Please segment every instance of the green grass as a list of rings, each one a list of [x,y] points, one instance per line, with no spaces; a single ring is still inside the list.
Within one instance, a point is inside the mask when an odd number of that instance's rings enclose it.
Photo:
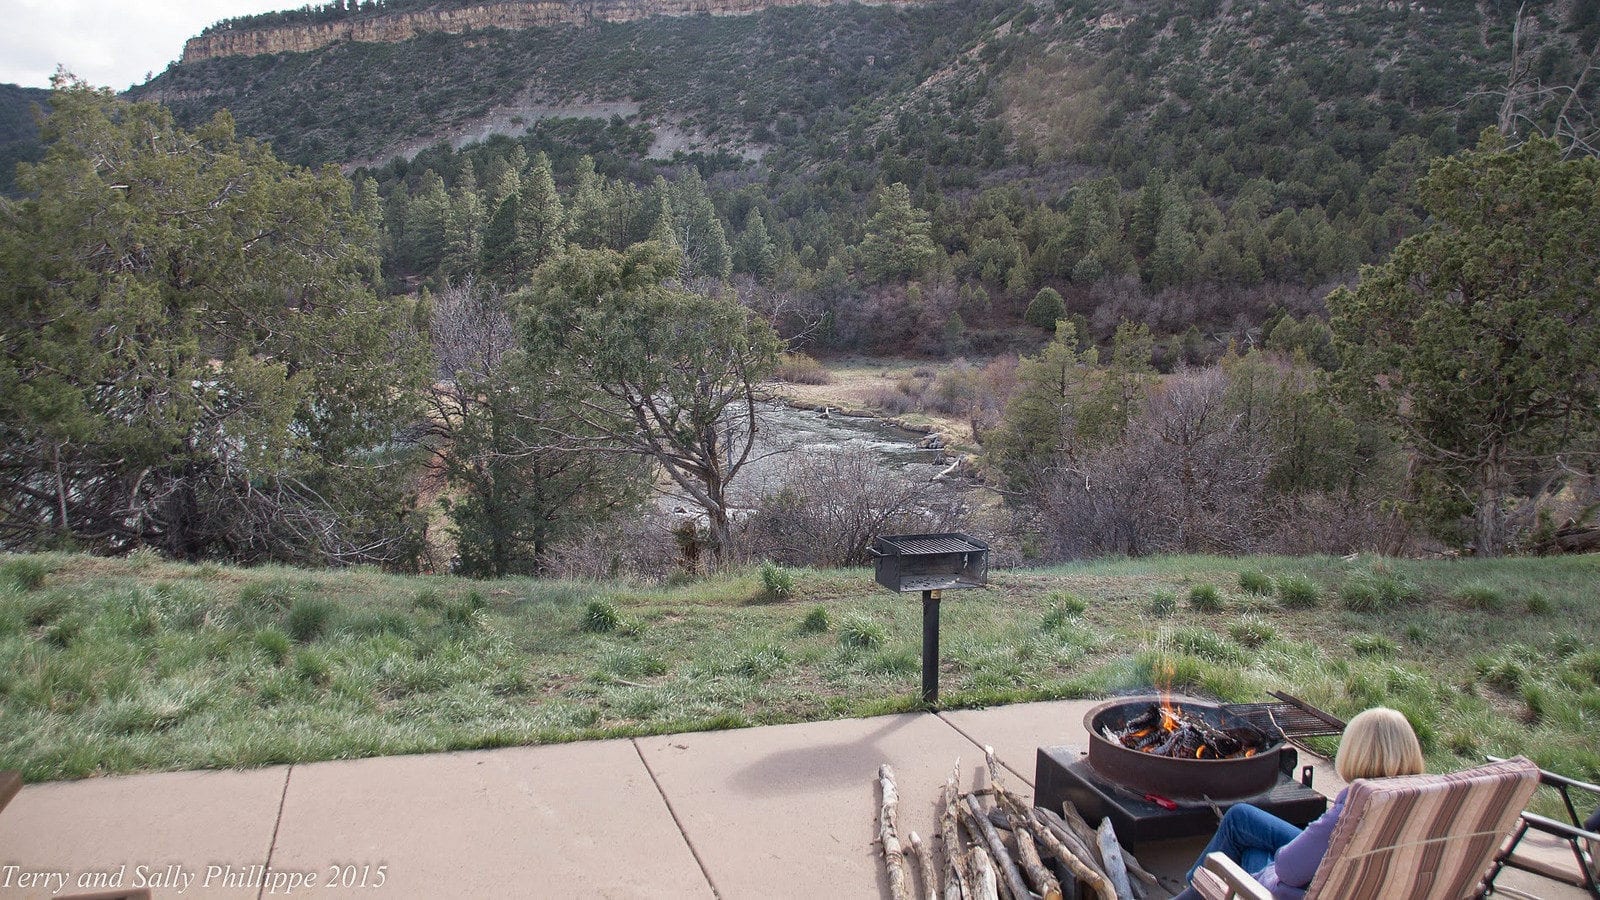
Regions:
[[[248,569],[43,554],[0,559],[0,567],[24,561],[43,573],[31,588],[0,579],[0,768],[19,768],[31,782],[123,772],[231,767],[660,733],[881,714],[917,708],[921,607],[877,590],[868,572],[795,569],[792,599],[772,599],[757,568],[673,585],[396,577],[368,569],[313,572],[270,567]],[[951,707],[1104,695],[1164,684],[1231,701],[1259,700],[1280,688],[1345,717],[1381,702],[1412,715],[1436,769],[1460,768],[1484,753],[1523,754],[1580,778],[1599,778],[1600,624],[1594,589],[1600,558],[1425,562],[1279,558],[1161,557],[992,573],[992,590],[955,593],[942,603],[941,697]],[[1243,564],[1270,577],[1278,589],[1301,578],[1330,598],[1347,582],[1389,578],[1395,603],[1364,611],[1327,605],[1304,609],[1241,598],[1215,613],[1179,601],[1196,585],[1232,584]],[[1463,586],[1489,584],[1508,601],[1502,610],[1461,603]],[[1549,615],[1528,616],[1521,606],[1532,595],[1546,599]]]

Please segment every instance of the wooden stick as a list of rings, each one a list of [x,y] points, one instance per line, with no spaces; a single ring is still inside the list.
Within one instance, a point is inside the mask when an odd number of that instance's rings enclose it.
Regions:
[[[959,796],[960,763],[959,758],[944,787],[944,804],[939,819],[945,859],[943,892],[944,900],[972,900],[973,894],[966,854],[963,854],[959,832],[957,807]]]
[[[1092,891],[1098,900],[1115,900],[1115,891],[1100,870],[1081,856],[1068,848],[1061,837],[1070,835],[1064,826],[1056,825],[1044,817],[1048,810],[1037,808],[1032,811],[1033,816],[1031,821],[1040,839],[1056,858],[1062,861],[1083,886]]]
[[[1133,894],[1119,843],[1115,834],[1109,817],[1102,820],[1098,833],[1098,839],[1107,874],[1116,892],[1118,900],[1133,900]]]
[[[879,834],[883,849],[891,896],[896,900],[912,900],[907,886],[908,878],[906,863],[897,834],[897,813],[898,797],[892,767],[888,764],[883,764],[878,771],[883,797],[879,820]]]
[[[1122,852],[1125,865],[1132,880],[1132,885],[1136,897],[1143,894],[1147,900],[1166,900],[1172,896],[1174,892],[1161,882],[1159,878],[1145,868],[1127,848],[1123,847]]]
[[[1101,870],[1105,872],[1105,862],[1099,849],[1097,830],[1086,821],[1070,801],[1063,801],[1060,818],[1065,826],[1073,833],[1089,852],[1095,863]]]
[[[1024,878],[1000,836],[978,803],[977,799],[969,794],[965,797],[966,805],[978,831],[983,837],[986,845],[993,858],[1003,882],[1014,900],[1029,900],[1031,895]]]
[[[968,864],[973,874],[973,900],[999,900],[999,893],[994,864],[986,850],[980,845],[975,844],[967,855]]]
[[[1021,867],[1039,896],[1046,900],[1062,900],[1063,894],[1060,883],[1043,864],[1030,831],[1022,822],[1014,819],[1013,833],[1017,847],[1017,857]]]
[[[924,894],[928,900],[940,900],[939,883],[935,872],[930,850],[924,846],[923,842],[917,832],[910,832],[910,851],[912,856],[916,861],[922,879]]]
[[[1035,815],[1045,822],[1052,832],[1071,852],[1074,856],[1089,867],[1103,875],[1104,871],[1100,862],[1096,835],[1096,844],[1085,845],[1081,837],[1068,826],[1061,816],[1046,808],[1038,807],[1034,811]]]

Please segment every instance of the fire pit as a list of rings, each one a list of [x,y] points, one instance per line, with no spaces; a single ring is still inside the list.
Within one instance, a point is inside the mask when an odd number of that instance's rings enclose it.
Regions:
[[[1302,827],[1326,811],[1328,800],[1311,788],[1309,765],[1295,778],[1300,757],[1285,739],[1342,733],[1344,723],[1294,697],[1275,691],[1276,703],[1220,705],[1180,698],[1170,702],[1171,713],[1162,714],[1160,697],[1121,698],[1093,707],[1084,717],[1088,746],[1041,746],[1036,754],[1035,795],[1037,804],[1053,810],[1070,801],[1091,824],[1109,816],[1120,841],[1133,846],[1152,841],[1214,833],[1219,810],[1244,801]],[[1166,735],[1138,734],[1152,723]]]
[[[1089,735],[1088,763],[1104,778],[1138,792],[1173,800],[1194,799],[1229,800],[1256,795],[1273,787],[1282,771],[1282,734],[1272,735],[1216,705],[1154,697],[1109,701],[1090,710],[1084,718]]]

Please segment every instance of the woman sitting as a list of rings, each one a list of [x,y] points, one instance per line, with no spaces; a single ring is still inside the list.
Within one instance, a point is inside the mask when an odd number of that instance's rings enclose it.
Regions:
[[[1231,807],[1221,820],[1218,831],[1184,879],[1188,881],[1210,852],[1222,852],[1248,872],[1277,898],[1301,900],[1328,848],[1332,833],[1344,808],[1347,791],[1341,791],[1327,811],[1303,830],[1271,814],[1244,803]],[[1421,774],[1425,766],[1420,745],[1406,717],[1396,710],[1379,707],[1362,712],[1350,720],[1336,756],[1335,769],[1343,781]],[[1199,896],[1191,886],[1173,900],[1198,900]]]

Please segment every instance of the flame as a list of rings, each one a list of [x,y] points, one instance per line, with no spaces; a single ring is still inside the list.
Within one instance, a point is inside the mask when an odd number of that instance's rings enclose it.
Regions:
[[[1247,748],[1244,754],[1244,758],[1248,758],[1256,754],[1257,750],[1253,747]]]
[[[1149,735],[1152,730],[1148,728],[1145,728],[1126,736],[1129,739],[1141,739]]]
[[[1203,757],[1205,749],[1204,745],[1198,747],[1194,756],[1198,759]]]

